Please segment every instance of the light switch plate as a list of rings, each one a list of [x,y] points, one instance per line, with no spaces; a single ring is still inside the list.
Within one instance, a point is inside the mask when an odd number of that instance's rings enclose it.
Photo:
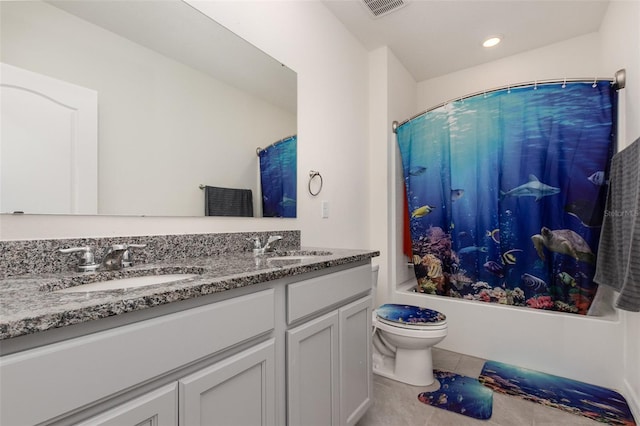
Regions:
[[[321,217],[324,218],[328,218],[329,216],[329,202],[327,201],[322,201],[321,204]]]

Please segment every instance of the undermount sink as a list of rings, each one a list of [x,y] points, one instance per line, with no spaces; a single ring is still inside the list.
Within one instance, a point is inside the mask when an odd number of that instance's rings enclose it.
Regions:
[[[295,250],[284,252],[277,252],[275,256],[269,256],[267,259],[268,264],[275,266],[286,266],[304,262],[305,261],[312,260],[322,256],[328,256],[333,253],[326,251]]]
[[[153,285],[162,284],[188,279],[198,276],[198,274],[191,274],[177,273],[174,274],[138,276],[127,278],[114,279],[69,287],[60,290],[56,290],[57,293],[64,293],[87,292],[104,291],[120,289],[127,289]]]
[[[299,264],[314,257],[310,256],[284,256],[282,257],[273,257],[267,259],[267,266],[278,267],[292,266],[293,265]]]
[[[275,256],[269,257],[269,260],[303,260],[312,259],[321,256],[329,256],[333,254],[328,251],[301,250],[290,250],[292,251],[281,252],[277,252]]]
[[[191,279],[207,273],[207,269],[199,266],[180,266],[169,265],[160,267],[142,268],[129,268],[116,271],[101,271],[93,273],[81,273],[56,279],[46,279],[39,287],[39,291],[62,293],[78,293],[128,289],[169,283]]]
[[[276,256],[268,258],[268,260],[272,261],[276,261],[280,260],[285,261],[291,261],[300,260],[300,261],[313,258],[316,256],[306,255],[298,255],[294,256],[293,255],[289,256]]]

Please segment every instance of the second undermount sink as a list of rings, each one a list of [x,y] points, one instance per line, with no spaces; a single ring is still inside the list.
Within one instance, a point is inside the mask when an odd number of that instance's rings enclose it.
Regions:
[[[87,292],[104,291],[120,289],[127,289],[146,286],[169,283],[196,277],[199,274],[193,274],[178,273],[174,274],[152,275],[129,277],[129,278],[112,279],[74,286],[65,288],[60,290],[56,290],[57,293],[66,293]]]
[[[333,254],[328,251],[302,250],[290,250],[292,251],[281,252],[277,252],[275,256],[271,256],[267,259],[272,260],[280,261],[278,260],[299,261],[309,260],[323,256],[329,256]]]
[[[276,256],[268,258],[269,261],[281,261],[279,260],[286,261],[300,261],[314,258],[316,256],[295,255],[297,256]]]

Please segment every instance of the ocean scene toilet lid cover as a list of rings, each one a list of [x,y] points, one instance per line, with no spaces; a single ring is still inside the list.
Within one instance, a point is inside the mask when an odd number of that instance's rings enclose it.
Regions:
[[[428,309],[410,305],[392,304],[384,304],[376,310],[377,316],[382,319],[388,321],[406,324],[423,325],[434,325],[442,322],[446,320],[446,316],[438,311]]]

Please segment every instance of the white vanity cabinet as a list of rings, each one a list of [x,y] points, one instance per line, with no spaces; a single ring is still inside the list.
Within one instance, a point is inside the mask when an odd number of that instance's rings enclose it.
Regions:
[[[216,426],[240,425],[275,426],[275,353],[274,338],[264,342],[189,375],[173,383],[162,387],[79,423],[75,426]]]
[[[288,422],[290,426],[331,425],[354,425],[369,407],[372,401],[371,340],[371,312],[372,306],[370,265],[368,265],[288,285],[288,319],[290,324],[299,324],[286,331],[287,357],[287,384]],[[366,295],[344,306],[344,300],[351,300],[358,295]],[[316,313],[322,315],[305,321]]]
[[[154,396],[153,389],[143,396],[139,395],[145,388],[170,384],[177,386],[176,396],[184,384],[178,381],[201,367],[206,374],[207,367],[218,368],[218,379],[226,373],[230,378],[244,366],[252,351],[263,357],[271,359],[263,345],[273,345],[273,339],[262,342],[275,329],[275,289],[267,289],[253,293],[67,340],[0,357],[0,424],[14,426],[42,424],[73,424],[79,413],[103,412],[112,411],[106,417],[123,415],[121,425],[129,424],[123,419],[136,418],[135,412],[141,412],[143,406],[151,407]],[[266,382],[273,383],[271,370],[265,383],[243,382],[248,386],[259,386],[258,390],[246,388],[248,393],[271,392]],[[240,345],[250,346],[241,353],[223,357],[229,350]],[[153,407],[148,415],[140,416],[142,424],[157,414],[158,419],[165,416],[164,412],[152,413]],[[99,425],[103,421],[99,414],[87,424]],[[273,370],[272,364],[267,362],[260,368]],[[133,395],[129,400],[122,401],[123,393]],[[175,397],[172,410],[180,411]],[[170,424],[177,424],[177,419]]]
[[[0,425],[162,426],[239,425],[263,426],[354,425],[371,403],[372,380],[371,363],[371,269],[369,261],[362,261],[289,277],[198,299],[198,303],[174,307],[169,312],[133,322],[119,322],[107,330],[78,332],[53,343],[8,353],[0,358]]]

